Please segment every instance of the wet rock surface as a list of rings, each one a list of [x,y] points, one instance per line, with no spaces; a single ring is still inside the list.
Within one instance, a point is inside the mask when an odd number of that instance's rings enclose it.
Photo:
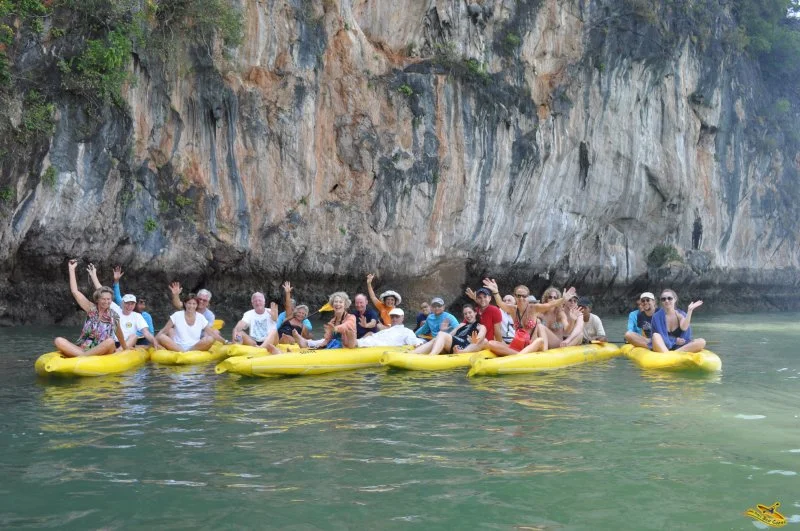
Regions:
[[[463,2],[452,0],[383,2],[348,0],[291,4],[270,0],[246,3],[244,44],[206,56],[187,48],[178,68],[167,70],[143,59],[132,62],[132,81],[124,92],[127,109],[88,116],[82,104],[66,96],[57,99],[56,127],[49,141],[31,147],[17,160],[3,159],[3,183],[13,183],[13,197],[0,204],[0,323],[74,321],[75,309],[66,282],[66,259],[74,256],[98,263],[107,282],[114,264],[125,266],[124,290],[147,295],[157,312],[168,314],[166,284],[179,278],[189,290],[207,286],[215,294],[212,306],[229,320],[249,307],[249,294],[259,288],[278,301],[280,283],[287,278],[298,285],[298,299],[317,306],[333,290],[364,291],[367,272],[379,274],[378,286],[402,292],[408,309],[437,294],[456,304],[466,286],[477,287],[483,275],[497,278],[504,292],[523,282],[538,295],[547,285],[575,285],[610,311],[627,311],[635,294],[673,286],[683,300],[701,298],[716,309],[782,309],[800,305],[790,294],[798,288],[798,154],[780,145],[769,148],[757,142],[755,103],[764,91],[756,68],[743,57],[719,49],[700,50],[687,38],[664,43],[651,26],[624,12],[625,2],[560,2],[549,0]],[[684,261],[653,268],[646,261],[652,248],[664,244],[676,247]],[[59,169],[53,187],[33,178],[51,165]],[[31,69],[46,62],[46,54],[30,54]]]

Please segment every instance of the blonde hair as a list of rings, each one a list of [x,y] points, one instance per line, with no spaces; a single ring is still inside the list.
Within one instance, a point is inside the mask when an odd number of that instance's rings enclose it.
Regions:
[[[513,290],[514,294],[516,294],[516,291],[521,288],[527,293],[524,294],[529,295],[530,295],[530,290],[527,286],[523,285],[517,285]]]
[[[554,292],[557,296],[557,298],[561,298],[561,294],[560,290],[553,286],[548,286],[543,292],[542,296],[542,300],[543,302],[547,300],[548,293],[549,294]]]
[[[93,299],[95,303],[99,300],[103,293],[109,293],[112,297],[112,301],[114,296],[114,292],[110,287],[106,286],[101,286],[101,287],[95,290],[93,294]]]
[[[670,289],[665,289],[661,291],[661,293],[662,297],[664,293],[671,293],[674,298],[674,302],[677,307],[678,300],[678,296],[676,292],[674,290]]]

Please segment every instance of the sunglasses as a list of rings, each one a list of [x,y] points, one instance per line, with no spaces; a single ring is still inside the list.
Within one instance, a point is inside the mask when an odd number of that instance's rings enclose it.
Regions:
[[[554,300],[560,298],[558,295],[550,295],[545,298],[548,300]]]
[[[525,294],[515,294],[515,297],[518,298],[523,298],[529,296]]]
[[[667,297],[661,297],[660,301],[661,300],[663,302],[669,301],[673,301],[674,300],[673,297],[669,296]]]

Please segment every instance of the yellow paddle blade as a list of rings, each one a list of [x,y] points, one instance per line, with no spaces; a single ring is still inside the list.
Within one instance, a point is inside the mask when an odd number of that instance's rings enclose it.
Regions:
[[[318,312],[331,311],[333,311],[334,310],[330,303],[327,303],[319,309]]]
[[[224,320],[217,319],[212,323],[212,328],[216,330],[220,330],[223,328],[224,324]]]

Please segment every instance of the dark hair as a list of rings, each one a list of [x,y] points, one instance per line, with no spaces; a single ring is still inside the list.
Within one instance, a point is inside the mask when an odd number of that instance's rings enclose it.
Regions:
[[[475,308],[474,304],[470,303],[465,303],[462,308],[462,311],[467,308],[469,308],[473,310],[474,311],[476,311]]]
[[[189,293],[184,300],[184,303],[190,300],[195,300],[195,302],[197,302],[196,300],[197,294],[195,293]]]

